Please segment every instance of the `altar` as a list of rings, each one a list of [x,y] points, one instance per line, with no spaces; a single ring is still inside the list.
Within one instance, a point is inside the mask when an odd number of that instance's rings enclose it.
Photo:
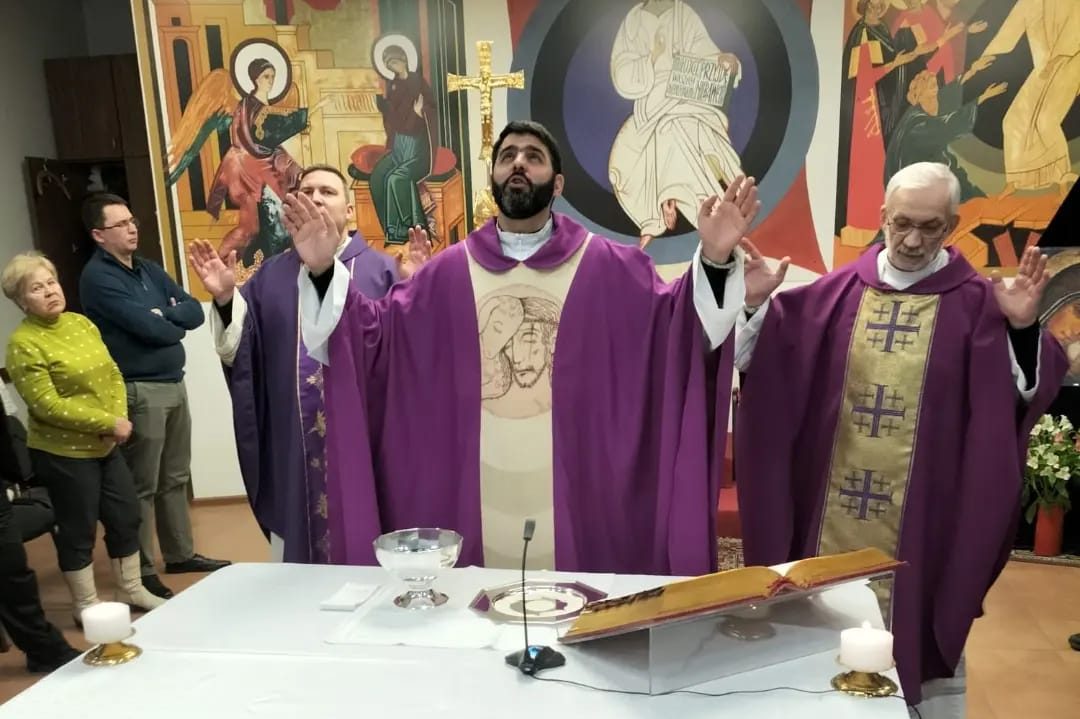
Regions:
[[[687,692],[653,696],[613,692],[631,686],[632,661],[620,656],[616,646],[559,646],[567,665],[531,679],[505,664],[503,645],[515,643],[520,627],[506,624],[494,646],[479,648],[421,646],[404,634],[380,642],[352,640],[348,637],[365,613],[400,611],[387,602],[403,588],[380,567],[238,564],[220,570],[136,621],[133,641],[144,653],[133,662],[115,667],[90,667],[76,660],[0,707],[0,719],[142,717],[151,706],[155,717],[306,717],[387,716],[493,717],[524,710],[544,716],[703,718],[740,715],[758,718],[904,719],[909,715],[901,698],[861,699],[830,691],[829,680],[840,670],[834,650],[694,686]],[[451,570],[436,583],[463,607],[480,591],[521,579],[516,571],[463,568]],[[831,589],[831,603],[851,616],[853,626],[864,620],[881,625],[876,602],[868,586],[858,583]],[[666,584],[667,577],[573,574],[573,578],[617,596]],[[320,605],[348,583],[380,588],[354,612],[323,610]],[[530,640],[548,642],[544,627],[530,628]],[[529,572],[529,579],[550,576],[542,572]]]

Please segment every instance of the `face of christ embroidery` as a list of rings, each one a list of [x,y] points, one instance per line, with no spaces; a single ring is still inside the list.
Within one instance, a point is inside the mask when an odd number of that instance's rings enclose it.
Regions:
[[[874,438],[881,437],[883,432],[889,437],[901,428],[896,419],[904,420],[906,412],[903,403],[903,397],[895,390],[887,394],[887,385],[875,384],[862,391],[857,397],[856,402],[852,409],[853,421],[858,433]]]
[[[870,514],[877,520],[888,512],[893,500],[889,482],[883,478],[881,474],[869,469],[854,470],[844,479],[849,486],[840,489],[839,494],[842,498],[842,506],[848,514],[862,521],[871,521]]]
[[[912,345],[914,340],[907,335],[912,334],[918,335],[921,327],[917,322],[919,314],[911,310],[903,311],[904,302],[894,300],[880,305],[871,313],[875,316],[876,321],[867,322],[866,327],[868,334],[867,340],[875,349],[880,346],[881,352],[892,353],[896,347],[903,350]]]
[[[549,412],[551,405],[551,372],[562,305],[536,288],[513,284],[485,298],[478,307],[478,322],[481,351],[481,395],[484,409],[496,416],[508,419],[523,419]]]

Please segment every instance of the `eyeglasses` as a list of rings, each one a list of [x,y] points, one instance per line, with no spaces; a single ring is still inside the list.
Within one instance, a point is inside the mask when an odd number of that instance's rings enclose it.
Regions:
[[[935,241],[940,239],[945,236],[949,229],[949,224],[936,221],[927,224],[913,223],[905,219],[895,220],[889,219],[888,223],[896,237],[904,237],[917,230],[922,238],[926,240]]]
[[[103,230],[107,230],[117,228],[127,229],[130,226],[137,228],[139,227],[139,219],[132,215],[131,217],[112,225],[107,225],[98,229]]]

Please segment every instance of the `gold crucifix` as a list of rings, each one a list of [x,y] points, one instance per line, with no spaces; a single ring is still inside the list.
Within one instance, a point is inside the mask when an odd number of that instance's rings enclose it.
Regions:
[[[481,138],[482,145],[479,158],[484,164],[489,176],[491,167],[493,141],[493,123],[492,90],[497,89],[523,89],[526,85],[523,71],[493,76],[491,66],[492,41],[479,41],[476,43],[479,62],[479,76],[468,76],[453,74],[447,74],[448,92],[472,89],[478,90],[480,94]],[[478,227],[498,212],[489,188],[485,186],[482,190],[478,191],[474,199],[474,228]]]
[[[492,41],[480,41],[476,43],[479,62],[479,75],[474,77],[452,74],[448,74],[448,91],[452,92],[461,90],[474,89],[480,91],[480,107],[482,138],[481,161],[490,164],[493,141],[493,123],[492,90],[507,88],[522,89],[526,86],[523,70],[508,74],[493,75],[491,65]]]

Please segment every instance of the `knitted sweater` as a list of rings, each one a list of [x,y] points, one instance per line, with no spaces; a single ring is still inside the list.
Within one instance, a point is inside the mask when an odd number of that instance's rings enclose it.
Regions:
[[[100,458],[108,455],[115,443],[111,438],[117,418],[127,416],[126,390],[120,371],[107,350],[96,327],[84,316],[74,313],[64,313],[52,323],[28,315],[12,334],[7,347],[6,366],[16,388],[29,409],[28,447],[71,458]]]

